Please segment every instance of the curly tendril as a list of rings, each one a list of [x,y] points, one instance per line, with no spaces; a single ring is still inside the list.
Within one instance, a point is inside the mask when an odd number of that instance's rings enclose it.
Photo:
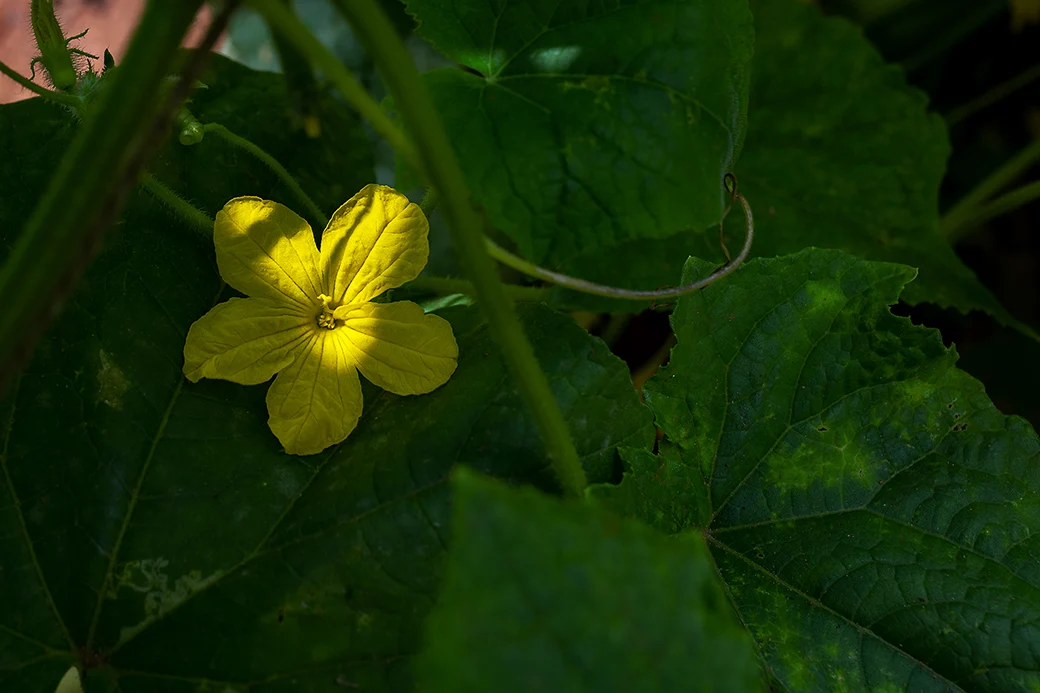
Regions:
[[[652,290],[633,290],[599,284],[550,270],[533,264],[509,252],[490,239],[484,237],[489,254],[501,263],[530,276],[579,292],[626,300],[654,300],[673,299],[698,291],[732,273],[743,263],[750,253],[754,235],[754,224],[752,211],[746,199],[738,192],[736,176],[727,172],[723,181],[724,186],[730,194],[730,202],[726,211],[727,215],[734,202],[740,204],[746,218],[746,238],[740,253],[732,260],[707,276],[689,284]]]

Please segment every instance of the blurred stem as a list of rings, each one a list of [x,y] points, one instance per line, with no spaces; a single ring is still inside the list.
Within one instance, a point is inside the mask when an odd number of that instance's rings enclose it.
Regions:
[[[127,190],[125,186],[148,151],[149,135],[168,123],[173,114],[157,113],[156,104],[163,99],[165,74],[203,0],[151,1],[147,4],[127,52],[126,59],[83,123],[0,271],[0,366],[8,377],[27,359],[36,340],[60,311],[61,306],[99,246],[101,236],[122,205]]]
[[[976,207],[971,213],[964,216],[958,226],[950,230],[947,237],[952,244],[959,241],[984,224],[994,218],[1003,215],[1033,201],[1040,198],[1040,181],[1034,181],[1001,196],[989,203]]]
[[[1037,65],[994,87],[975,99],[949,112],[946,117],[947,124],[951,127],[999,101],[1036,80],[1040,78],[1040,65]]]
[[[1040,138],[1031,143],[984,179],[962,199],[947,211],[940,223],[940,232],[950,243],[963,234],[962,229],[966,220],[977,215],[977,209],[994,195],[1014,181],[1040,159]]]
[[[377,103],[344,65],[318,41],[290,8],[280,0],[250,0],[250,5],[263,16],[271,31],[280,35],[287,45],[291,45],[310,61],[314,68],[321,71],[324,75],[371,126],[416,168],[422,171],[420,158],[416,149],[404,134],[382,110]]]
[[[169,210],[184,221],[196,231],[205,239],[212,241],[214,220],[204,212],[187,201],[177,193],[155,178],[150,173],[146,173],[141,177],[140,186]]]
[[[35,83],[18,73],[1,61],[0,62],[0,73],[2,73],[26,89],[43,98],[54,103],[76,110],[81,106],[80,100],[76,97],[72,95],[47,89]]]
[[[451,230],[456,250],[478,293],[478,302],[486,314],[490,328],[521,395],[531,410],[562,488],[567,495],[581,498],[587,483],[586,477],[563,416],[497,272],[484,244],[482,220],[471,205],[463,174],[437,112],[403,43],[381,10],[373,0],[334,0],[334,4],[352,25],[385,80],[402,120],[414,139],[419,161],[417,168],[441,197],[441,207]]]
[[[329,219],[321,209],[303,189],[292,175],[272,156],[260,147],[249,140],[230,131],[224,126],[217,123],[209,123],[204,126],[205,132],[216,134],[230,144],[247,152],[262,162],[275,173],[278,177],[307,209],[313,220],[317,222],[322,229],[328,225]]]
[[[319,107],[321,90],[308,60],[290,43],[280,33],[274,33],[271,38],[278,56],[287,87],[288,94],[307,136],[313,138],[320,136],[322,126],[319,116],[320,111]],[[291,7],[291,0],[280,0],[284,4]]]

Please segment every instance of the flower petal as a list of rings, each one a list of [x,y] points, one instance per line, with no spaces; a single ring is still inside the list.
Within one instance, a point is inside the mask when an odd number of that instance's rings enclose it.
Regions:
[[[345,439],[355,428],[362,411],[362,393],[357,371],[334,333],[340,330],[320,330],[312,336],[295,361],[275,378],[266,398],[269,414],[269,425],[288,454],[303,455],[315,454]]]
[[[254,197],[239,197],[228,202],[216,216],[214,238],[219,271],[224,280],[235,289],[250,296],[290,302],[306,309],[316,305],[322,286],[319,271],[319,256],[311,229],[307,222],[283,205]]]
[[[382,388],[398,395],[425,394],[447,382],[457,366],[458,348],[450,324],[440,316],[424,314],[423,309],[415,303],[404,301],[388,304],[370,303],[352,306],[343,306],[336,310],[335,317],[344,323],[334,331],[349,347],[349,355],[365,378]]]
[[[366,302],[389,289],[398,287],[418,276],[427,262],[429,254],[428,236],[429,224],[422,210],[403,195],[389,187],[371,184],[366,186],[335,212],[322,236],[321,269],[326,291],[335,305]]]
[[[308,336],[317,329],[314,319],[299,312],[292,305],[260,298],[234,298],[217,305],[190,327],[184,348],[184,373],[189,380],[196,382],[202,378],[217,378],[248,385],[264,382],[293,362],[296,352],[306,344]]]

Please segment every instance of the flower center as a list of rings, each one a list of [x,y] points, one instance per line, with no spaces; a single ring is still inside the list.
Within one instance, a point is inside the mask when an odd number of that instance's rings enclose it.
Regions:
[[[332,310],[328,307],[332,297],[322,294],[317,297],[322,301],[322,306],[321,311],[318,315],[316,320],[318,325],[323,328],[331,330],[336,328],[337,324]]]

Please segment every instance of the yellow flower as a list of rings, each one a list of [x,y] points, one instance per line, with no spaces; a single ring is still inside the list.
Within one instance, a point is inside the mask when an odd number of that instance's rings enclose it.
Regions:
[[[446,382],[456,368],[458,349],[449,323],[411,302],[371,303],[377,296],[417,277],[429,258],[428,221],[419,207],[388,186],[368,185],[336,211],[322,235],[320,254],[309,224],[283,205],[253,197],[233,198],[216,217],[214,236],[218,268],[225,282],[250,298],[233,298],[216,306],[191,326],[186,340],[184,373],[192,383],[204,378],[219,378],[247,385],[262,383],[277,375],[266,397],[270,427],[289,454],[314,454],[345,439],[356,426],[362,411],[362,394],[358,371],[379,387],[400,395],[428,393]]]

